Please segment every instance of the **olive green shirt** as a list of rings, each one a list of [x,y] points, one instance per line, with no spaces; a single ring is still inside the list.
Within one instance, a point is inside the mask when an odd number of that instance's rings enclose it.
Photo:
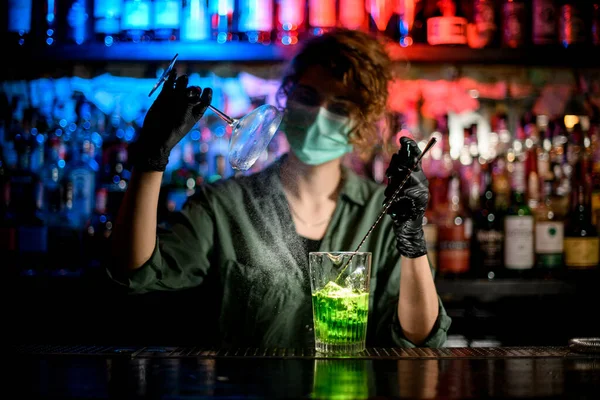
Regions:
[[[134,271],[124,283],[133,294],[159,290],[177,290],[202,285],[218,294],[212,304],[185,305],[193,308],[219,307],[219,334],[224,346],[305,348],[314,346],[311,294],[308,272],[308,258],[305,241],[297,234],[281,184],[279,171],[284,156],[263,171],[252,175],[232,178],[200,187],[175,216],[168,227],[158,227],[157,243],[151,258],[139,269]],[[385,217],[360,249],[372,253],[371,289],[367,334],[367,346],[374,347],[394,346],[415,347],[403,334],[397,315],[401,265],[390,218]],[[379,214],[384,198],[384,187],[344,169],[342,187],[332,219],[320,244],[320,251],[343,251],[354,250]],[[439,299],[439,317],[423,346],[439,347],[444,344],[451,321]]]

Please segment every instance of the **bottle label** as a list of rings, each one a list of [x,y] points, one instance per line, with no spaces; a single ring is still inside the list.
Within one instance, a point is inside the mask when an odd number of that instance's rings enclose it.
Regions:
[[[129,0],[124,2],[124,8],[122,24],[122,29],[127,30],[145,30],[150,29],[151,22],[150,20],[151,12],[151,2],[146,0],[140,1],[133,1]]]
[[[507,216],[505,219],[505,267],[511,269],[529,269],[533,267],[534,263],[534,221],[533,216]]]
[[[600,256],[600,239],[597,237],[579,237],[575,238],[571,237],[567,237],[564,242],[565,258],[565,264],[570,268],[594,268],[598,265]]]
[[[452,225],[454,226],[442,227],[439,228],[439,240],[438,263],[438,268],[440,272],[455,273],[464,273],[469,270],[470,262],[470,245],[465,233],[465,229],[464,225]]]
[[[535,230],[535,245],[536,253],[541,254],[562,254],[564,241],[564,224],[561,222],[537,222]]]
[[[427,42],[431,45],[467,44],[467,21],[465,18],[454,16],[448,16],[446,17],[434,17],[427,19]]]
[[[563,266],[563,254],[562,253],[558,254],[537,254],[537,263],[538,267],[543,268],[559,268]]]
[[[497,267],[501,265],[502,253],[502,247],[504,239],[503,231],[495,230],[486,230],[480,229],[476,231],[476,241],[480,254],[480,258],[478,261],[483,265],[478,265],[477,268],[482,266],[485,268]]]

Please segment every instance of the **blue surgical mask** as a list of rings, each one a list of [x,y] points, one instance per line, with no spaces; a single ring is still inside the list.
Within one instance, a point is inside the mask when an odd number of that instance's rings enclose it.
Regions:
[[[349,134],[352,129],[349,117],[334,114],[323,107],[309,106],[288,100],[287,106],[280,129],[284,131],[290,145],[291,150],[298,159],[308,165],[319,165],[336,159],[352,151],[353,147],[349,143]]]

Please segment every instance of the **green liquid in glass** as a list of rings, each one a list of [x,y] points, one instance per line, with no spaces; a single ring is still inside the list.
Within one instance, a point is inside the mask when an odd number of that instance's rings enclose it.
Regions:
[[[369,300],[369,293],[343,288],[330,281],[323,289],[313,294],[312,298],[316,347],[317,351],[328,352],[358,352],[364,350],[366,334]]]

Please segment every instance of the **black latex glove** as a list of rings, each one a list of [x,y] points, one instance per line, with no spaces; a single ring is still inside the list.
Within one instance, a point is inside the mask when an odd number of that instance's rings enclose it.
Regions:
[[[131,153],[134,168],[139,171],[164,171],[168,162],[170,152],[175,146],[192,128],[204,114],[212,99],[212,90],[208,88],[203,89],[193,86],[188,88],[188,75],[177,76],[176,72],[173,70],[165,82],[161,91],[145,116],[144,122],[138,138],[132,146]]]
[[[397,240],[397,247],[401,255],[410,258],[417,258],[427,253],[422,225],[425,211],[429,198],[428,181],[421,168],[420,162],[412,173],[394,201],[387,211],[393,221],[394,232]],[[407,137],[402,137],[400,141],[401,147],[399,151],[393,155],[389,166],[385,172],[389,182],[385,191],[386,203],[390,198],[403,181],[421,153],[415,141]]]

